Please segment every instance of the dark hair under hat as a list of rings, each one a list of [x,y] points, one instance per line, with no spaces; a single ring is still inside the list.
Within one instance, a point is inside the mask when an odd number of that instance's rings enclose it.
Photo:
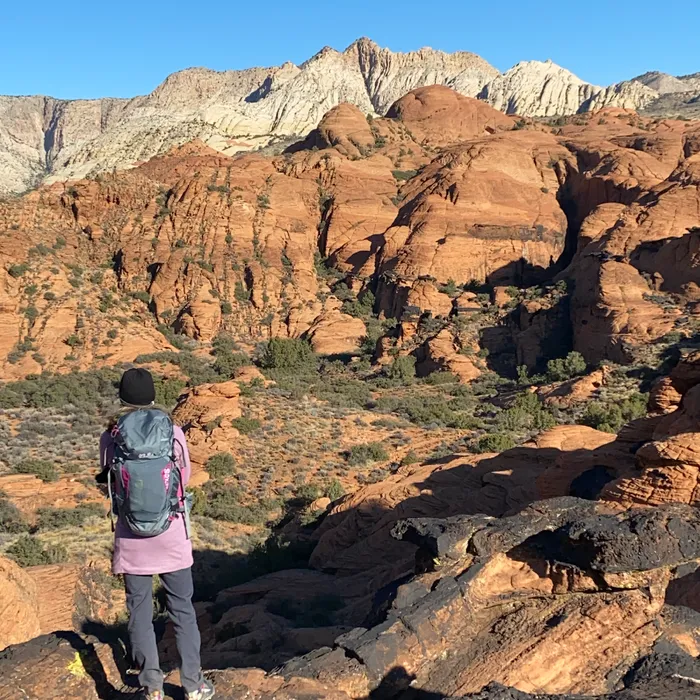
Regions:
[[[155,388],[153,378],[151,374],[148,370],[141,368],[133,368],[124,372],[120,382],[119,393],[119,397],[122,402],[131,406],[150,406],[155,400]]]

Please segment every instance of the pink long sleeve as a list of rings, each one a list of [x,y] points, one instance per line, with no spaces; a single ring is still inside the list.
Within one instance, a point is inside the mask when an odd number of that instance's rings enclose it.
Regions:
[[[174,426],[174,437],[176,445],[175,455],[181,469],[184,486],[189,483],[191,476],[191,464],[188,447],[184,433],[181,427],[177,426]]]
[[[117,521],[113,561],[113,573],[118,574],[125,573],[143,575],[166,573],[183,569],[192,566],[192,544],[187,535],[183,516],[176,516],[168,530],[157,537],[145,538],[133,535],[121,520]],[[191,475],[191,465],[188,448],[183,431],[179,426],[174,426],[175,457],[180,467],[184,484],[189,482]],[[104,432],[100,440],[100,463],[103,468],[110,463],[114,449],[114,444],[109,432]]]

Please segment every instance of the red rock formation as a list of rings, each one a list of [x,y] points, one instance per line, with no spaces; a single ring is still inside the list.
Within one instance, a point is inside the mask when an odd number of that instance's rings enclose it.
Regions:
[[[232,159],[194,142],[127,171],[69,184],[54,184],[15,200],[0,202],[0,227],[7,231],[0,256],[0,354],[5,378],[20,377],[48,366],[59,371],[132,360],[139,354],[170,349],[155,323],[170,325],[192,337],[208,341],[222,329],[249,343],[274,335],[301,337],[336,307],[313,259],[320,255],[339,269],[351,289],[378,288],[378,310],[399,319],[409,306],[431,311],[434,316],[453,313],[447,296],[438,291],[441,284],[488,280],[497,285],[538,283],[558,270],[552,263],[574,260],[563,275],[576,281],[571,310],[575,345],[590,360],[630,358],[635,347],[667,334],[682,313],[662,308],[652,292],[676,293],[689,302],[699,297],[695,259],[698,179],[697,124],[642,121],[627,111],[577,119],[557,130],[542,126],[513,129],[513,119],[441,85],[414,90],[396,103],[389,117],[369,122],[355,106],[341,105],[328,112],[310,141],[277,158],[253,155]],[[526,365],[550,328],[533,317],[520,358]]]
[[[514,120],[481,101],[461,95],[446,87],[435,85],[414,90],[396,102],[387,113],[387,118],[398,119],[419,143],[426,143],[432,146],[443,146],[457,142],[512,128]]]
[[[317,318],[309,330],[307,335],[315,352],[321,355],[334,355],[353,354],[357,352],[362,341],[366,334],[366,328],[362,320],[340,312],[339,310],[326,312]]]
[[[239,381],[235,379],[224,383],[201,385],[193,388],[183,397],[173,413],[173,417],[176,423],[185,427],[188,445],[193,468],[192,485],[198,485],[207,480],[208,476],[204,470],[204,465],[209,457],[218,452],[227,452],[231,441],[235,440],[239,433],[231,424],[232,419],[240,417],[242,413],[239,403],[240,390]]]
[[[358,157],[365,154],[375,146],[375,138],[365,115],[354,105],[342,103],[328,112],[321,121],[318,127],[307,139],[306,143],[307,147],[327,148],[334,147],[345,156]]]
[[[40,635],[40,623],[37,616],[38,602],[37,588],[31,577],[13,561],[0,557],[0,650],[12,644],[19,644]]]

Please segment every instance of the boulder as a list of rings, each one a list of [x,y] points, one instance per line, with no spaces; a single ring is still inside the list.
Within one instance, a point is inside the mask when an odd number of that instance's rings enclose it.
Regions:
[[[584,376],[575,378],[555,385],[548,385],[538,388],[537,393],[545,405],[563,408],[570,408],[578,404],[585,404],[591,401],[605,384],[606,380],[606,371],[601,369]]]
[[[481,136],[499,129],[512,129],[513,120],[478,100],[462,95],[447,87],[439,85],[434,85],[413,90],[396,102],[388,111],[387,117],[400,120],[419,142],[424,142],[434,146],[440,146]]]
[[[242,413],[239,404],[240,388],[237,381],[233,380],[227,382],[212,384],[205,384],[192,388],[180,401],[173,414],[174,420],[181,425],[191,426],[201,429],[219,418],[223,420],[229,420],[240,417]]]
[[[208,480],[208,475],[203,468],[209,457],[219,452],[228,452],[231,444],[240,434],[231,424],[232,420],[241,416],[242,412],[239,404],[240,388],[238,380],[234,379],[229,381],[217,384],[205,384],[192,388],[180,401],[173,414],[173,418],[177,424],[184,426],[193,468],[192,486],[200,485]]]
[[[473,357],[460,354],[454,338],[450,330],[444,329],[424,344],[416,368],[419,375],[424,376],[438,370],[451,372],[457,376],[461,382],[467,383],[477,378],[481,374],[481,370],[476,363]]]
[[[367,154],[375,145],[375,137],[371,130],[366,117],[356,106],[348,103],[342,103],[325,114],[317,128],[307,139],[307,146],[322,148],[334,147],[341,153],[348,156],[357,157]]]
[[[365,325],[361,319],[336,311],[330,311],[317,318],[309,330],[307,335],[315,352],[322,355],[338,355],[355,354],[359,351],[360,343],[367,333]]]
[[[39,599],[36,585],[31,576],[14,562],[4,557],[0,557],[0,649],[27,641],[40,634],[41,625],[38,617]]]

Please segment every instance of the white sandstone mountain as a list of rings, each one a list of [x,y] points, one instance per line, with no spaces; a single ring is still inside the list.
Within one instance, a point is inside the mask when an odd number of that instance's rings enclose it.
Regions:
[[[691,75],[675,77],[665,73],[657,72],[653,71],[634,78],[634,81],[641,83],[655,90],[661,95],[673,93],[696,92],[700,91],[700,73],[696,73]]]
[[[217,72],[199,67],[171,75],[149,95],[134,98],[65,101],[46,97],[0,97],[0,192],[20,192],[43,181],[78,178],[110,169],[129,167],[195,138],[224,153],[244,151],[303,136],[316,126],[326,112],[341,102],[351,102],[368,114],[384,114],[397,99],[416,87],[443,83],[468,96],[478,96],[504,111],[529,116],[553,116],[614,106],[641,109],[660,96],[653,80],[645,86],[643,78],[605,88],[590,85],[552,62],[523,62],[502,74],[479,56],[465,52],[450,54],[429,49],[397,54],[362,38],[341,53],[327,47],[299,67],[289,62],[279,67]],[[689,86],[696,76],[687,76]]]

